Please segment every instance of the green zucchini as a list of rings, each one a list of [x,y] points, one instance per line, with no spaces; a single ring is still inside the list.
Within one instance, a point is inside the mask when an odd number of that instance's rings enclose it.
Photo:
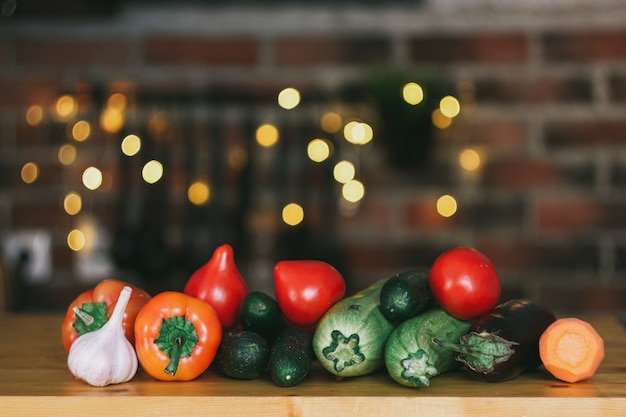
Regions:
[[[331,307],[320,319],[313,337],[313,349],[318,360],[323,367],[339,378],[358,376],[374,372],[384,365],[384,346],[393,329],[393,325],[382,313],[379,307],[379,296],[381,288],[386,280],[381,280],[350,297],[344,298]]]
[[[416,269],[398,273],[388,279],[383,286],[380,293],[380,307],[383,313],[390,320],[394,322],[399,323],[415,316],[425,311],[434,305],[435,301],[429,285],[429,269]]]
[[[313,359],[313,355],[311,351],[311,339],[309,335],[302,330],[297,328],[285,327],[275,338],[271,347],[271,351],[269,361],[269,373],[272,380],[277,386],[284,387],[290,387],[299,384],[310,372]]]
[[[387,342],[384,355],[386,368],[392,379],[403,385],[411,387],[429,387],[431,378],[442,373],[458,368],[462,365],[456,359],[456,353],[439,346],[432,340],[435,338],[452,343],[459,343],[460,338],[469,330],[472,322],[458,319],[452,316],[440,307],[436,306],[417,316],[402,322],[390,335]]]
[[[215,362],[218,370],[226,376],[237,379],[247,379],[249,380],[257,378],[265,371],[270,355],[270,345],[263,337],[253,331],[243,330],[241,331],[235,331],[226,333],[222,339],[216,355]]]

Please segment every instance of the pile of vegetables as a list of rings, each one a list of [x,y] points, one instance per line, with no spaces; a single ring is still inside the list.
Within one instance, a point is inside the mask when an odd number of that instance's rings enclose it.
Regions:
[[[523,373],[541,366],[557,379],[571,383],[591,378],[604,357],[603,340],[589,323],[573,317],[559,318],[534,300],[513,299],[500,302],[501,286],[494,266],[487,256],[471,248],[453,248],[441,254],[430,267],[405,271],[379,281],[348,297],[344,278],[333,266],[318,260],[284,260],[276,263],[274,269],[274,296],[260,291],[251,291],[236,266],[232,247],[226,244],[217,248],[208,262],[190,276],[182,292],[166,291],[152,296],[136,286],[117,280],[105,280],[76,298],[68,307],[61,329],[62,342],[68,353],[68,368],[74,376],[96,387],[131,381],[139,368],[155,379],[163,381],[188,381],[199,377],[211,366],[226,377],[247,380],[266,376],[279,387],[295,386],[307,377],[314,360],[338,380],[369,374],[384,368],[393,381],[408,387],[427,387],[437,375],[460,368],[476,379],[494,382],[511,380]]]

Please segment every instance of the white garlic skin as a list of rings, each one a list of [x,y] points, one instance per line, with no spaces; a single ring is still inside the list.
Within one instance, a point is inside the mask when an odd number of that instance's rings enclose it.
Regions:
[[[138,362],[135,350],[131,343],[126,339],[122,325],[122,319],[132,291],[131,287],[125,286],[121,292],[118,301],[110,318],[100,329],[81,335],[71,345],[68,357],[68,367],[74,376],[85,381],[90,385],[100,387],[129,381],[136,374],[138,367]]]

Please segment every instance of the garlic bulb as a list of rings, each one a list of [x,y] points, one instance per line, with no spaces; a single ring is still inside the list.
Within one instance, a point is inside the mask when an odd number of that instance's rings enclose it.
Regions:
[[[85,381],[89,384],[95,386],[103,386],[125,382],[131,379],[136,373],[138,366],[138,362],[135,350],[131,343],[126,339],[122,325],[124,314],[132,292],[132,287],[125,286],[122,290],[110,319],[99,329],[82,335],[75,340],[71,346],[68,357],[68,367],[74,376]]]

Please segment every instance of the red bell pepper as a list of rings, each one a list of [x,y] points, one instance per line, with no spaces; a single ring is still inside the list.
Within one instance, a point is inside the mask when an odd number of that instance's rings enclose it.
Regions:
[[[184,293],[201,299],[210,304],[216,311],[224,328],[230,328],[238,324],[240,306],[243,300],[248,293],[248,288],[235,263],[232,246],[225,244],[220,246],[215,250],[211,259],[204,265],[194,272],[187,282],[184,288]]]
[[[126,286],[130,286],[133,290],[124,314],[123,323],[126,338],[134,345],[134,321],[140,309],[151,297],[146,291],[125,282],[113,279],[108,279],[102,281],[92,288],[83,292],[72,301],[67,309],[61,328],[62,343],[68,352],[73,342],[81,335],[101,328],[109,319],[114,309],[122,289]]]

